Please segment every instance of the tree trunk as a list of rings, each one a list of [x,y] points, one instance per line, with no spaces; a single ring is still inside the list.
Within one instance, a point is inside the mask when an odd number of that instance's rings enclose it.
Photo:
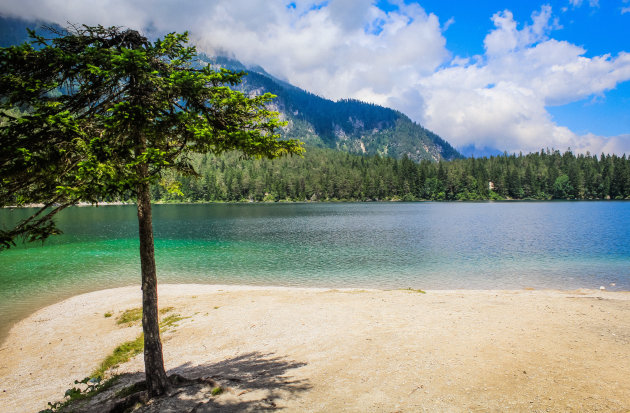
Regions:
[[[162,395],[169,389],[169,382],[165,371],[162,352],[162,347],[159,330],[157,282],[152,224],[152,216],[150,198],[150,188],[148,182],[142,182],[138,184],[137,195],[137,204],[139,228],[141,272],[142,273],[143,311],[142,321],[144,337],[144,350],[145,372],[148,394],[150,398]],[[141,177],[146,179],[148,175],[148,168],[146,163],[138,166]]]

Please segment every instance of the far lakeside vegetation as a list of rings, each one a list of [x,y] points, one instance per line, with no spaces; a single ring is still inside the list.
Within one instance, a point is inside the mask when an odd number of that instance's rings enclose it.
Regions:
[[[578,154],[547,149],[525,155],[515,154],[437,162],[423,161],[416,163],[405,157],[399,160],[387,157],[354,155],[333,150],[309,147],[303,157],[287,157],[273,160],[259,159],[245,159],[237,153],[227,153],[220,157],[209,154],[195,158],[199,178],[173,175],[163,180],[163,185],[152,186],[152,198],[159,202],[279,202],[332,201],[422,201],[535,200],[608,200],[630,199],[630,160],[626,156]],[[179,186],[179,191],[173,191],[173,186]]]

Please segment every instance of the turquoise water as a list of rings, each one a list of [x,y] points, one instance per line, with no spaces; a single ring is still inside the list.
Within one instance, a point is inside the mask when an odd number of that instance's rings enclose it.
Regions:
[[[393,203],[156,205],[153,209],[159,282],[334,287],[447,289],[598,288],[601,284],[612,290],[630,290],[630,202],[520,202],[516,203]],[[0,252],[0,335],[15,321],[39,307],[78,293],[118,286],[140,284],[136,213],[134,206],[73,207],[59,214],[58,223],[65,233],[41,245],[31,245]],[[30,210],[0,210],[0,222],[5,223],[27,214]]]

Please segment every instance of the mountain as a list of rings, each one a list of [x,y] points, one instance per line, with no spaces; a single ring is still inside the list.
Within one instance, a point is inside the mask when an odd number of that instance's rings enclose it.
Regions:
[[[357,154],[388,156],[399,159],[405,156],[415,161],[428,160],[449,160],[462,158],[462,155],[441,137],[417,124],[402,113],[388,108],[351,99],[335,101],[326,99],[292,85],[271,75],[259,66],[246,66],[236,60],[225,57],[211,57],[201,54],[199,58],[199,64],[209,64],[217,68],[222,67],[236,71],[244,71],[248,73],[239,87],[243,92],[261,94],[267,92],[277,95],[272,104],[288,124],[281,132],[283,137],[299,139],[309,146],[329,148]],[[13,44],[17,44],[27,40],[26,27],[40,29],[42,22],[30,22],[0,16],[0,44],[4,47]]]
[[[493,147],[483,146],[478,146],[474,144],[470,144],[464,146],[458,147],[458,151],[465,157],[472,157],[479,158],[483,157],[500,156],[506,152]]]
[[[0,47],[6,47],[22,43],[29,40],[28,34],[26,28],[33,29],[39,32],[43,26],[48,25],[56,28],[60,28],[59,26],[52,24],[48,24],[41,21],[28,21],[20,19],[4,17],[0,14]]]
[[[271,75],[259,66],[246,66],[234,59],[219,56],[209,57],[203,54],[198,57],[203,64],[209,64],[216,68],[222,67],[234,71],[243,71],[247,73],[240,87],[244,92],[261,94],[267,92],[278,95],[273,104],[288,124],[282,131],[283,137],[300,139],[309,146],[326,147],[352,153],[372,155],[390,156],[399,159],[405,156],[415,161],[428,160],[437,161],[441,159],[448,160],[462,158],[462,155],[441,137],[417,124],[402,113],[388,108],[352,99],[334,101],[326,99],[292,85]]]

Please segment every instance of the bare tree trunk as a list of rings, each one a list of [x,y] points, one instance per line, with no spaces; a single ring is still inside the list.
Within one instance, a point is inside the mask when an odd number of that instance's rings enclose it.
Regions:
[[[148,394],[150,398],[162,395],[169,389],[169,382],[165,371],[162,352],[162,346],[159,331],[157,281],[152,224],[152,216],[150,198],[150,187],[148,182],[142,182],[138,184],[137,195],[137,205],[139,229],[141,272],[142,273],[143,311],[142,321],[144,337],[144,350],[145,372]],[[146,178],[148,174],[147,164],[138,165],[141,177]]]

